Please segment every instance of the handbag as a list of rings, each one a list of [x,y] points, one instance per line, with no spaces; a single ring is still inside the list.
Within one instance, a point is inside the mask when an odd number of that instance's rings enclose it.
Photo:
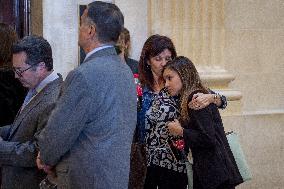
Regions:
[[[146,176],[147,166],[146,151],[146,147],[145,143],[142,143],[138,141],[138,138],[136,130],[135,131],[135,132],[133,140],[131,147],[130,162],[130,167],[129,178],[128,189],[143,189]]]
[[[248,165],[244,154],[240,144],[238,135],[232,131],[227,133],[226,132],[226,136],[231,150],[239,171],[241,175],[244,182],[252,179],[252,175],[250,169]]]
[[[185,161],[186,168],[188,181],[188,188],[186,189],[193,189],[193,171],[192,167],[193,163],[193,159],[191,149],[189,149],[189,152],[187,157]]]
[[[192,165],[189,161],[185,161],[186,168],[187,172],[188,184],[188,188],[186,189],[193,189],[193,174]]]

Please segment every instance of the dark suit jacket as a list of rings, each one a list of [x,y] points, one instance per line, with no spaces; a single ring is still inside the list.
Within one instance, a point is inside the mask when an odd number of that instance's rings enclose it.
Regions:
[[[96,188],[105,189],[126,189],[128,185],[128,180],[130,160],[130,152],[131,144],[136,123],[136,91],[132,73],[126,64],[122,63],[114,48],[106,48],[96,52],[89,57],[77,68],[68,74],[63,87],[61,96],[45,128],[38,137],[38,144],[41,154],[41,158],[46,165],[56,166],[57,175],[59,188],[82,189],[92,189]]]
[[[135,60],[130,58],[125,58],[126,62],[126,63],[130,68],[133,74],[138,74],[138,61]]]
[[[221,184],[225,183],[234,186],[242,182],[241,176],[238,170],[231,151],[230,150],[228,142],[226,138],[221,118],[218,110],[215,104],[210,104],[209,106],[203,109],[199,110],[195,110],[189,109],[190,113],[190,121],[182,124],[185,129],[184,130],[185,149],[188,149],[189,146],[192,151],[193,159],[193,185],[195,189],[199,188],[210,189],[215,189]],[[193,99],[190,96],[189,99]]]
[[[9,70],[0,68],[0,126],[4,126],[10,124],[12,124],[16,115],[24,100],[27,91],[22,85],[19,81],[19,80],[15,78],[13,70]]]
[[[36,162],[37,151],[35,147],[35,135],[39,133],[46,124],[50,113],[54,107],[57,99],[59,95],[62,82],[62,78],[58,78],[47,85],[34,97],[16,117],[13,124],[0,128],[0,134],[4,141],[0,141],[0,165],[2,168],[2,189],[35,189],[39,188],[39,183],[45,176],[42,172],[37,169],[35,161]]]

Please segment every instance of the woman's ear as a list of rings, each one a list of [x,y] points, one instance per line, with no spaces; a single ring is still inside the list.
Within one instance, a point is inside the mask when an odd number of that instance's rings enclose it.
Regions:
[[[150,67],[150,60],[148,60],[146,62],[148,67],[149,65]]]

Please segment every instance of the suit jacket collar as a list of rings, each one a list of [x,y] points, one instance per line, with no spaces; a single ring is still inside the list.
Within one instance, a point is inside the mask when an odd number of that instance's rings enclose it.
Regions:
[[[48,83],[49,83],[55,80],[61,76],[55,73],[57,72],[52,71],[54,72],[52,72],[45,78],[41,81],[35,89],[38,94]]]
[[[85,63],[95,58],[106,56],[117,55],[117,54],[114,47],[107,47],[109,48],[102,49],[98,51],[97,51],[85,59],[83,63]]]
[[[49,83],[33,98],[30,103],[27,104],[24,108],[16,117],[11,127],[8,140],[12,139],[11,138],[14,134],[17,129],[20,125],[23,120],[33,108],[34,108],[45,98],[43,97],[47,95],[52,92],[53,92],[54,89],[53,88],[58,86],[59,84],[63,82],[62,76],[60,74],[58,78],[53,81]]]

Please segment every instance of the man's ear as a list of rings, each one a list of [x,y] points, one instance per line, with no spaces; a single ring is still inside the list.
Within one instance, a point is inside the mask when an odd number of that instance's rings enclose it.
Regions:
[[[37,67],[39,70],[47,69],[46,68],[45,62],[40,62]]]
[[[89,28],[89,34],[91,38],[94,38],[96,35],[96,26],[94,25],[90,25]]]

